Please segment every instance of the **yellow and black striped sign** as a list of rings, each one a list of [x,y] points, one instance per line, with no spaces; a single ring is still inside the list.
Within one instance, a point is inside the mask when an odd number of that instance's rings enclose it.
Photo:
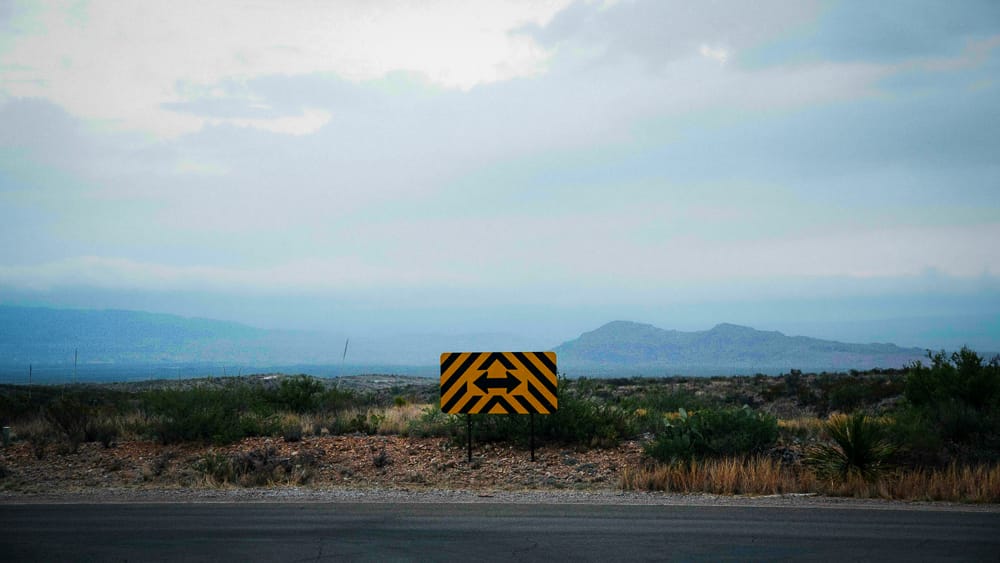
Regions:
[[[440,372],[441,409],[447,414],[478,413],[501,414],[548,414],[556,411],[558,407],[556,354],[552,352],[466,352],[462,353],[442,353],[440,359]]]

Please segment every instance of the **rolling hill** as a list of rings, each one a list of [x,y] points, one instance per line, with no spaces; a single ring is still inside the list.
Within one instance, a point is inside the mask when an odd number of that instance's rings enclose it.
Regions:
[[[794,368],[811,371],[845,371],[850,369],[897,368],[924,357],[925,351],[918,348],[902,348],[893,344],[852,344],[798,336],[787,336],[777,331],[763,331],[732,324],[720,324],[707,331],[685,332],[658,328],[651,325],[625,321],[614,321],[556,347],[561,371],[569,373],[616,373],[626,371],[638,371],[647,375],[696,374],[776,373]]]
[[[56,309],[0,306],[0,366],[74,365],[74,350],[79,350],[81,366],[110,366],[200,364],[238,365],[253,369],[300,366],[321,373],[321,366],[341,366],[345,336],[316,332],[261,329],[231,322],[133,311]],[[924,357],[924,350],[887,344],[851,344],[759,330],[731,324],[720,324],[707,331],[685,332],[625,321],[614,321],[556,347],[560,371],[572,377],[582,375],[691,375],[779,373],[795,368],[807,371],[845,371],[850,369],[897,368]],[[404,372],[434,376],[441,351],[518,350],[541,348],[533,340],[508,334],[447,335],[426,334],[351,338],[347,362],[355,370],[374,369],[396,373],[405,366],[421,368]]]

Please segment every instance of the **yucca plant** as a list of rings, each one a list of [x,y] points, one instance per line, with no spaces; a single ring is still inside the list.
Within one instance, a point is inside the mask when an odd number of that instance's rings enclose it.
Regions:
[[[845,480],[852,477],[859,477],[867,481],[874,481],[889,468],[889,460],[896,450],[895,446],[886,439],[883,427],[877,419],[861,412],[850,415],[833,415],[824,425],[824,431],[831,439],[832,443],[819,444],[809,449],[806,456],[806,463],[812,466],[820,478],[835,480]]]

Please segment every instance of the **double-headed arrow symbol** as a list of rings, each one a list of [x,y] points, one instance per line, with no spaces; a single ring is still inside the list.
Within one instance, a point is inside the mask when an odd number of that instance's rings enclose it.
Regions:
[[[484,372],[474,380],[474,385],[488,394],[491,389],[504,389],[508,395],[521,384],[521,380],[509,371],[504,370],[506,375],[502,378],[489,378],[488,372]]]

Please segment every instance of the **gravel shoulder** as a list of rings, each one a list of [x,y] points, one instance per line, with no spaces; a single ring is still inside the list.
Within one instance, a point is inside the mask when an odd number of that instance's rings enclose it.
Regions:
[[[0,481],[0,506],[11,504],[219,503],[428,503],[571,504],[782,507],[884,510],[938,510],[1000,513],[1000,504],[979,505],[938,502],[912,502],[824,497],[811,495],[731,496],[622,491],[619,486],[622,469],[640,463],[641,444],[628,441],[615,448],[576,451],[555,446],[539,446],[533,463],[528,450],[507,445],[484,444],[477,447],[472,463],[468,462],[466,449],[445,439],[358,435],[309,437],[295,443],[271,438],[252,438],[224,447],[189,445],[165,446],[152,442],[126,442],[107,449],[95,443],[82,444],[76,453],[50,451],[39,460],[29,444],[16,444],[0,452],[0,462],[7,472]],[[260,461],[262,455],[281,464],[308,463],[308,474],[296,467],[264,484],[219,482],[209,478],[203,466],[205,459],[239,456]]]
[[[868,499],[837,498],[807,495],[733,496],[605,491],[501,491],[377,489],[328,489],[305,487],[269,487],[263,488],[184,489],[109,489],[55,492],[51,493],[0,493],[0,505],[43,504],[135,504],[214,503],[253,504],[264,503],[341,504],[481,504],[671,506],[828,509],[933,511],[1000,513],[1000,504],[967,504],[936,502],[909,502]]]

